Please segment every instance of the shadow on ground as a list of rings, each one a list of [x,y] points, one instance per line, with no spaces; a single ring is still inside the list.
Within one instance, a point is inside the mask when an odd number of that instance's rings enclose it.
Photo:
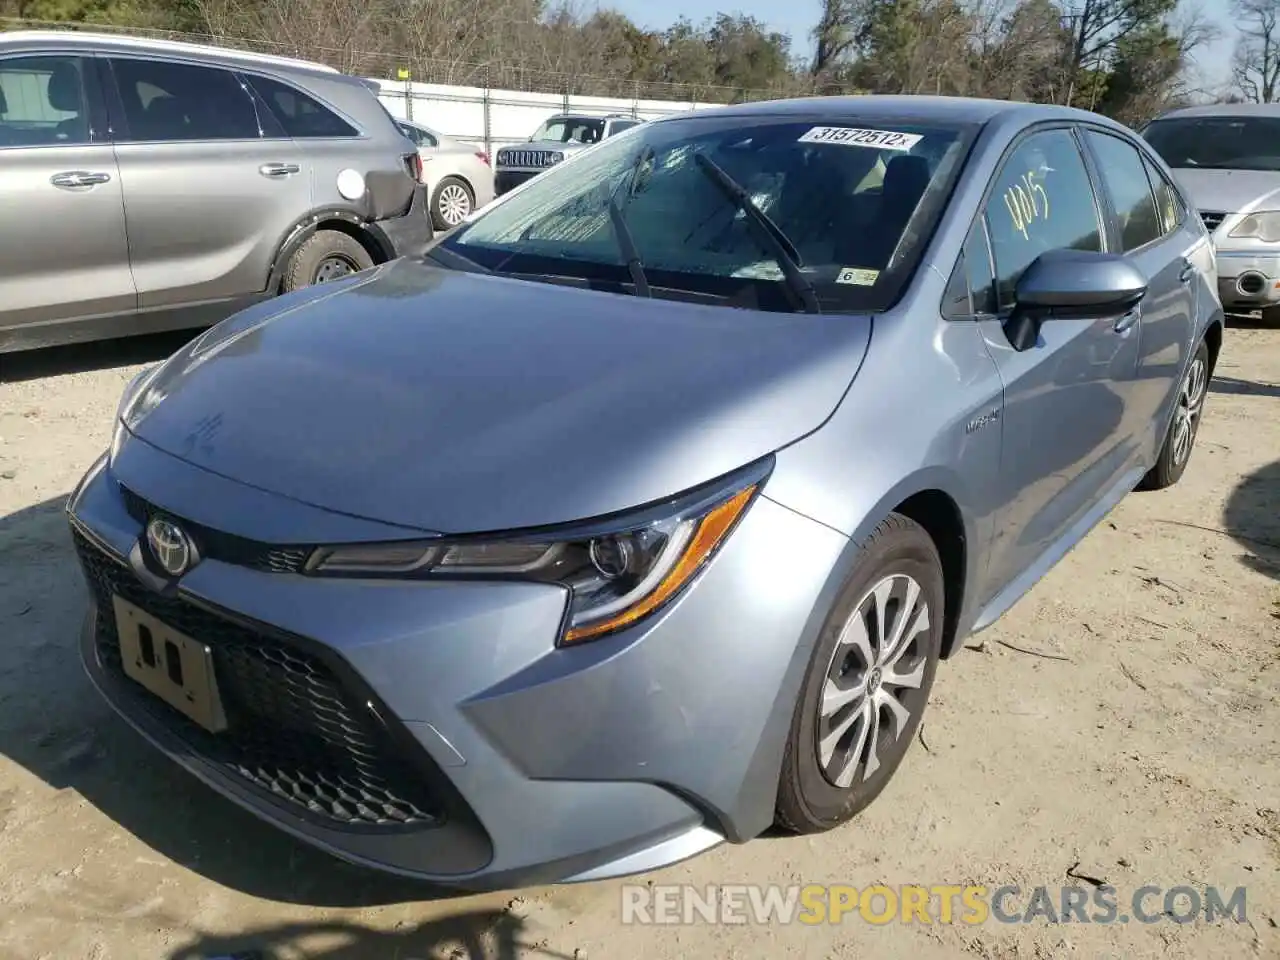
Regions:
[[[1262,320],[1260,312],[1251,313],[1228,313],[1225,317],[1226,326],[1230,329],[1274,329],[1276,324]]]
[[[1224,509],[1224,527],[1231,536],[1248,551],[1240,558],[1248,567],[1280,581],[1280,461],[1276,461],[1247,476],[1233,489]]]
[[[352,907],[440,899],[450,895],[437,888],[350,866],[289,838],[217,795],[154,750],[107,707],[90,684],[79,661],[78,639],[86,598],[63,510],[64,496],[0,518],[0,734],[0,752],[56,790],[71,789],[124,829],[165,857],[221,885],[267,900],[309,905]],[[344,959],[368,954],[339,952],[320,956]],[[396,956],[394,949],[379,956]]]
[[[0,382],[23,382],[57,375],[92,371],[130,365],[155,363],[165,359],[201,332],[197,329],[112,339],[5,354],[0,374]]]
[[[1275,398],[1280,398],[1280,385],[1258,383],[1219,375],[1215,375],[1210,384],[1210,392],[1227,395],[1256,396]]]
[[[509,960],[528,957],[555,960],[574,960],[568,955],[554,951],[532,941],[521,919],[501,911],[477,911],[385,932],[343,922],[283,925],[249,932],[234,938],[202,937],[170,954],[165,960],[283,960],[304,954],[310,960]]]

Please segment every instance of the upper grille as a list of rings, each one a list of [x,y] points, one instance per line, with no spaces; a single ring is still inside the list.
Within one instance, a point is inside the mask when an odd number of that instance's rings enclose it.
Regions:
[[[180,525],[194,541],[201,557],[271,573],[296,573],[302,570],[311,552],[310,548],[301,546],[276,546],[261,543],[190,522],[150,503],[133,491],[120,485],[127,511],[139,523],[145,525],[154,517],[161,516]]]
[[[523,167],[548,167],[554,165],[557,161],[557,155],[556,151],[540,150],[525,150],[515,149],[502,151],[499,160],[504,165]]]
[[[267,796],[285,808],[302,809],[333,824],[366,828],[426,828],[444,820],[443,806],[424,778],[398,751],[390,733],[361,696],[352,693],[326,663],[296,645],[230,621],[178,597],[158,595],[142,585],[128,569],[103,554],[77,531],[73,531],[76,548],[97,606],[96,648],[100,665],[119,680],[132,708],[163,724],[183,740],[193,753],[267,792]],[[220,734],[211,734],[128,678],[122,666],[112,600],[114,593],[210,648],[228,727]]]
[[[1220,226],[1228,214],[1224,212],[1210,211],[1205,211],[1201,210],[1200,214],[1202,221],[1209,232],[1212,233]]]

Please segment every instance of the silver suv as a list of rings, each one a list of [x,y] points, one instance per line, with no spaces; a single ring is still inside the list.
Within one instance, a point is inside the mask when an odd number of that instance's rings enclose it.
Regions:
[[[250,302],[344,275],[423,248],[433,235],[419,178],[420,157],[365,82],[314,63],[189,44],[57,31],[0,33],[0,187],[4,225],[0,237],[0,353],[57,343],[212,324]]]
[[[499,196],[564,160],[568,156],[645,121],[619,114],[600,116],[567,113],[554,115],[546,120],[526,142],[499,150],[495,159],[495,194]]]

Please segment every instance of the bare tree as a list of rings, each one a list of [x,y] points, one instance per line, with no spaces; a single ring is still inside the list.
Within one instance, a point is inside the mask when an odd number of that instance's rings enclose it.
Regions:
[[[1233,56],[1232,73],[1234,84],[1247,101],[1259,103],[1273,103],[1280,92],[1280,0],[1235,0],[1231,7],[1241,35],[1237,41]]]

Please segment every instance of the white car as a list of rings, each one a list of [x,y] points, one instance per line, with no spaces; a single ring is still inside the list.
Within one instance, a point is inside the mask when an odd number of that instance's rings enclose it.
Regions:
[[[397,119],[400,130],[417,146],[422,162],[421,182],[426,186],[434,226],[441,231],[458,226],[472,211],[487,205],[494,197],[494,173],[487,154],[473,145],[447,137],[417,122]]]

